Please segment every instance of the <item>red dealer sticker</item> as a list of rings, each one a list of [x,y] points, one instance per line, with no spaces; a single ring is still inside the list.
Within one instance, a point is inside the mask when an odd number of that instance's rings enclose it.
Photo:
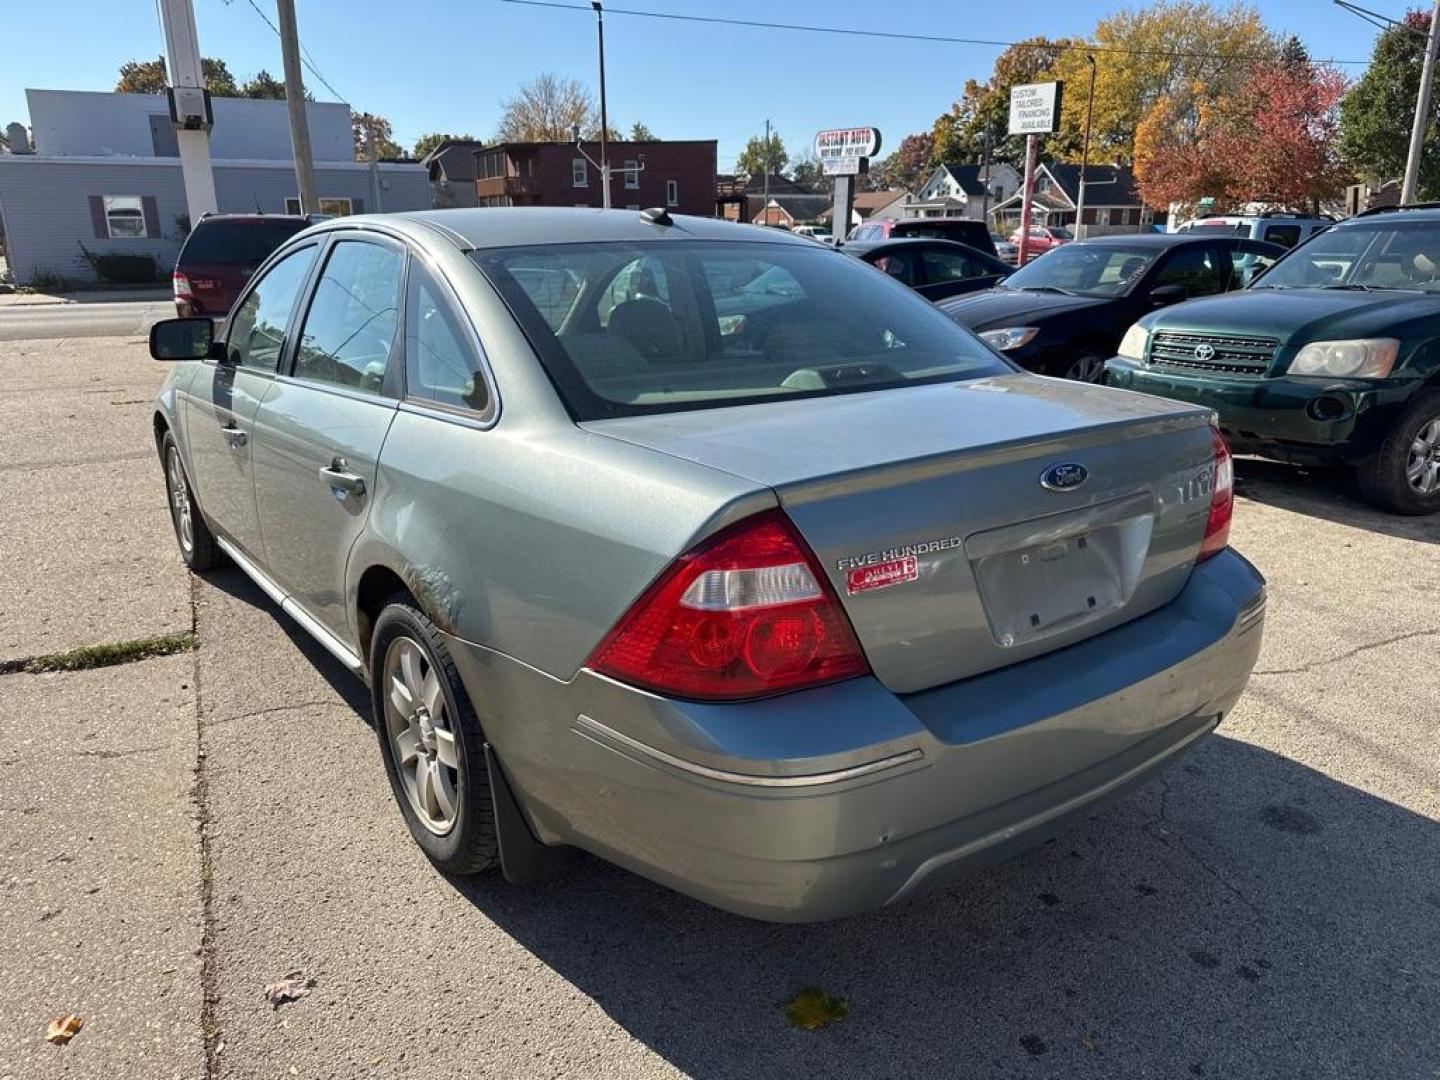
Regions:
[[[846,579],[847,594],[853,594],[869,590],[881,588],[918,579],[918,559],[913,556],[909,556],[847,571]]]

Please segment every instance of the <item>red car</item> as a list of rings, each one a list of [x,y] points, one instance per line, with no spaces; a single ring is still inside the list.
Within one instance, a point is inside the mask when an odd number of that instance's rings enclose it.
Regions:
[[[1074,239],[1074,234],[1068,229],[1061,227],[1048,227],[1031,224],[1028,245],[1028,258],[1032,258]],[[1010,242],[1019,248],[1023,234],[1018,227],[1010,236]]]
[[[179,254],[172,278],[176,310],[181,317],[207,315],[218,319],[226,316],[238,295],[260,264],[287,239],[319,219],[298,215],[259,215],[217,214],[202,217],[192,230]]]

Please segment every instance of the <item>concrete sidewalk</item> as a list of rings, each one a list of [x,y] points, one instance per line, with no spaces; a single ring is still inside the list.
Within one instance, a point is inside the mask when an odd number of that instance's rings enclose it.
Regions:
[[[104,290],[86,290],[52,294],[42,293],[0,293],[0,308],[34,307],[67,304],[96,304],[138,302],[158,302],[172,299],[173,293],[168,286],[158,285],[144,288]]]

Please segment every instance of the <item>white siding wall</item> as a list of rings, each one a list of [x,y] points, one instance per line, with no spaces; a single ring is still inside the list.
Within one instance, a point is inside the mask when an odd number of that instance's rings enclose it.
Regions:
[[[162,273],[174,263],[182,238],[175,219],[187,214],[180,165],[152,158],[149,162],[47,159],[36,156],[0,155],[0,210],[7,238],[9,267],[16,281],[23,284],[40,271],[80,281],[92,277],[81,259],[81,244],[93,252],[150,254],[156,258]],[[296,195],[296,183],[291,165],[248,164],[217,164],[214,174],[221,213],[284,213],[286,198]],[[163,237],[140,239],[97,239],[90,213],[89,197],[107,195],[154,196]],[[384,210],[395,211],[429,209],[430,197],[427,173],[421,165],[379,165]],[[368,168],[356,164],[321,166],[315,169],[320,196],[349,197],[367,212],[375,210]]]
[[[30,89],[26,91],[36,151],[41,156],[84,156],[117,155],[149,158],[156,154],[150,123],[151,114],[168,117],[168,101],[164,95],[130,94]],[[211,135],[211,154],[216,159],[284,160],[292,157],[287,110],[284,101],[214,98],[212,102],[215,123]],[[309,102],[306,109],[314,156],[317,161],[349,161],[354,158],[349,106],[342,103]]]

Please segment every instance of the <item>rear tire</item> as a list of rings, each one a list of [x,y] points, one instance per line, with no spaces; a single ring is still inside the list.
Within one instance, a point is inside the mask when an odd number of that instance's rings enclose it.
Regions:
[[[1382,508],[1402,515],[1422,515],[1440,512],[1440,390],[1426,390],[1418,394],[1395,423],[1377,451],[1359,465],[1358,476],[1361,493],[1365,499]]]
[[[173,434],[167,431],[162,439],[161,454],[172,524],[183,561],[192,571],[205,572],[220,566],[226,559],[199,509]]]
[[[450,875],[482,873],[498,863],[499,847],[482,730],[443,639],[433,622],[404,594],[389,601],[376,620],[370,654],[373,709],[381,753],[394,795],[413,838],[438,869]]]

